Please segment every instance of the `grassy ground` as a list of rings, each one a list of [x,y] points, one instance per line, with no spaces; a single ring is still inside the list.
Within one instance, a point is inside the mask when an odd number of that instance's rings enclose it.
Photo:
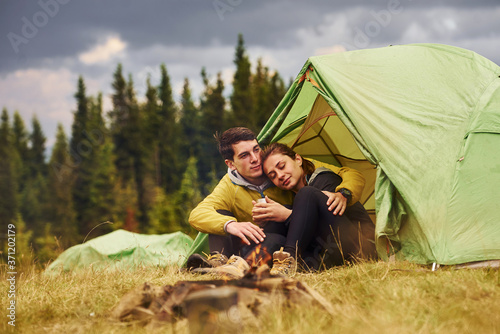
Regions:
[[[336,314],[333,318],[320,308],[295,306],[288,308],[279,304],[252,322],[243,322],[240,332],[249,333],[418,333],[500,333],[500,279],[498,269],[454,270],[450,268],[442,268],[432,273],[428,268],[407,263],[392,263],[376,262],[336,268],[317,274],[298,274],[295,278],[304,282],[322,294],[333,305]],[[138,269],[132,272],[96,272],[89,270],[71,274],[61,274],[54,277],[46,276],[34,266],[27,266],[16,278],[16,333],[143,333],[160,332],[189,333],[187,321],[181,321],[174,325],[167,324],[153,331],[134,324],[117,323],[108,319],[110,311],[126,292],[146,282],[158,285],[173,284],[180,280],[195,280],[203,277],[187,273],[179,273],[176,268],[154,269]],[[0,332],[4,333],[13,330],[8,324],[7,311],[9,285],[7,280],[6,267],[1,267],[0,296],[3,313],[1,317]]]

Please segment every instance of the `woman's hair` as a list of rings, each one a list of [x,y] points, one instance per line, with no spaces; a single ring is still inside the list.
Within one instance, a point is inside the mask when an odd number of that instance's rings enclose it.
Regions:
[[[295,160],[296,152],[286,145],[281,143],[272,143],[263,150],[261,158],[262,164],[266,161],[268,157],[276,153],[280,153],[289,157],[293,160]],[[302,157],[303,162],[301,166],[304,172],[304,175],[309,175],[313,173],[315,169],[314,164],[309,160]]]

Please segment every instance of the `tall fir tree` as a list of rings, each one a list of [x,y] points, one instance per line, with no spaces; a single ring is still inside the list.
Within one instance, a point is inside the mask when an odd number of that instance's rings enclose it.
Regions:
[[[32,131],[29,137],[30,143],[28,155],[29,157],[29,175],[27,178],[26,185],[23,190],[20,197],[20,209],[23,219],[26,223],[28,228],[33,231],[35,235],[44,231],[44,225],[46,222],[46,205],[48,199],[46,185],[47,165],[45,161],[46,139],[39,122],[35,115],[32,120]]]
[[[254,126],[257,132],[261,130],[285,94],[284,84],[278,72],[270,73],[269,69],[262,64],[262,59],[259,58],[257,63],[256,70],[252,77],[252,84],[254,100]]]
[[[109,132],[104,123],[102,105],[102,95],[100,92],[97,97],[89,97],[89,117],[86,132],[88,136],[92,140],[93,150],[88,160],[81,165],[90,171],[90,178],[88,200],[89,206],[85,213],[86,221],[91,223],[86,228],[87,233],[96,226],[106,221],[110,221],[114,220],[113,211],[115,204],[115,191],[116,171],[114,166],[111,140]],[[102,224],[95,235],[104,234],[112,230],[110,224]]]
[[[77,163],[83,157],[88,154],[89,148],[85,145],[85,141],[84,135],[86,127],[86,123],[88,119],[88,102],[86,94],[86,86],[83,77],[79,76],[77,84],[77,91],[74,95],[77,102],[77,108],[74,113],[72,126],[72,130],[70,144],[70,151],[72,155]]]
[[[112,86],[114,90],[112,97],[113,110],[109,114],[111,121],[111,131],[113,138],[115,162],[120,178],[123,182],[127,182],[133,179],[133,158],[130,153],[131,149],[131,144],[128,131],[129,125],[131,108],[130,93],[129,88],[122,72],[122,65],[118,64],[116,69],[113,75],[114,79]]]
[[[268,77],[268,68],[263,66],[261,57],[257,60],[257,65],[255,73],[252,78],[252,89],[254,104],[253,117],[254,115],[252,127],[257,133],[262,128],[270,114],[272,109],[270,97],[270,81]]]
[[[195,105],[192,96],[189,80],[185,78],[181,97],[180,126],[182,132],[181,139],[181,143],[179,155],[181,157],[181,161],[185,162],[182,167],[184,171],[187,165],[187,161],[190,156],[198,156],[200,152],[200,138],[201,122],[199,109]]]
[[[29,149],[28,145],[29,141],[29,135],[26,128],[23,120],[18,111],[14,112],[12,131],[12,140],[13,148],[17,156],[16,159],[16,171],[17,171],[19,191],[21,191],[24,187],[24,182],[29,174]]]
[[[223,94],[224,86],[220,71],[217,75],[217,79],[215,84],[211,84],[209,78],[203,68],[201,74],[205,86],[200,103],[201,119],[203,124],[202,129],[201,151],[199,156],[198,163],[200,174],[200,178],[204,184],[211,184],[215,173],[215,177],[223,175],[225,171],[225,166],[218,151],[214,135],[225,130],[226,111],[225,110],[226,100]],[[204,193],[210,190],[206,189],[205,188]]]
[[[233,82],[233,92],[230,99],[231,103],[232,118],[228,127],[235,126],[244,126],[256,131],[254,126],[255,122],[253,118],[253,102],[251,84],[251,64],[244,45],[244,40],[242,34],[238,34],[238,43],[236,47],[235,54],[234,63],[236,66]]]
[[[89,101],[86,92],[86,87],[83,77],[79,76],[77,84],[77,91],[74,95],[77,107],[74,116],[72,127],[72,133],[70,143],[70,154],[74,161],[72,165],[74,169],[71,173],[73,202],[73,206],[76,213],[76,220],[78,223],[78,231],[81,235],[85,235],[91,227],[92,223],[88,213],[91,207],[90,199],[92,171],[91,160],[94,148],[91,142],[85,136],[87,129],[90,116],[89,113]],[[68,164],[60,164],[64,167]]]
[[[179,170],[179,159],[177,155],[178,147],[178,138],[176,122],[176,106],[173,99],[172,90],[170,82],[170,78],[167,72],[166,66],[163,63],[160,68],[161,72],[161,79],[159,89],[159,98],[160,102],[159,115],[159,151],[160,173],[160,182],[167,194],[173,194],[178,188],[180,183]]]
[[[138,229],[141,230],[148,225],[149,221],[148,216],[148,205],[146,181],[148,176],[147,160],[149,151],[145,144],[146,142],[145,128],[146,124],[144,116],[141,111],[137,102],[132,76],[130,75],[127,84],[127,98],[129,102],[129,117],[126,128],[128,133],[129,147],[129,153],[132,158],[133,164],[134,176],[137,192],[137,199],[138,211],[135,216],[139,224]]]
[[[283,80],[277,71],[275,71],[272,75],[270,81],[270,96],[271,104],[273,108],[270,115],[269,116],[272,114],[279,104],[283,98],[285,94],[287,89],[286,88]]]
[[[132,225],[135,229],[138,224],[137,219],[137,199],[139,195],[137,190],[136,167],[136,160],[134,155],[137,151],[140,144],[135,142],[140,134],[136,133],[140,131],[132,124],[136,124],[139,116],[139,112],[131,76],[128,82],[125,79],[122,72],[122,65],[118,64],[117,68],[114,73],[114,80],[112,84],[114,91],[112,95],[113,110],[109,114],[111,121],[111,131],[113,142],[115,161],[119,187],[119,205],[122,209],[119,220],[128,222],[123,226],[130,229]]]
[[[72,164],[69,152],[69,146],[67,138],[62,125],[58,124],[56,136],[56,141],[54,145],[49,163],[48,181],[47,184],[48,192],[52,196],[47,209],[48,213],[47,217],[53,227],[53,232],[56,237],[60,238],[62,246],[66,248],[73,245],[77,242],[80,241],[76,219],[76,214],[73,207],[72,192],[73,182],[72,175],[68,174],[60,174],[61,168],[53,168],[57,166],[69,166]]]
[[[8,224],[13,223],[16,218],[18,205],[16,195],[17,186],[13,163],[12,164],[13,149],[11,141],[11,131],[9,123],[9,117],[7,109],[3,108],[1,116],[0,131],[0,201],[0,220],[4,228],[6,228]],[[1,238],[0,250],[4,250],[6,238]]]
[[[158,89],[150,83],[152,78],[148,77],[146,83],[147,87],[145,97],[146,97],[146,101],[142,109],[143,110],[144,126],[143,130],[144,148],[147,152],[147,156],[146,158],[150,163],[151,174],[155,185],[159,187],[161,186],[159,155],[159,136],[158,136],[160,127]]]
[[[31,163],[31,175],[34,176],[37,174],[40,174],[45,177],[47,174],[47,165],[45,160],[46,142],[46,138],[44,134],[40,123],[37,117],[34,115],[32,122],[32,132],[30,136],[30,140],[31,144],[29,151],[29,155]]]
[[[202,195],[200,190],[199,179],[197,169],[197,161],[196,157],[192,156],[188,160],[186,169],[182,176],[182,180],[180,188],[176,195],[176,203],[175,208],[181,230],[189,234],[192,230],[188,221],[188,216],[192,210],[202,199]]]

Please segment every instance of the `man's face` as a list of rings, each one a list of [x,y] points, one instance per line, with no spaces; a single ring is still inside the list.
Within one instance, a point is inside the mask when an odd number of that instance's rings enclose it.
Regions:
[[[248,181],[259,186],[265,178],[262,171],[261,164],[261,150],[259,145],[255,139],[250,141],[241,141],[232,145],[234,152],[233,160],[226,159],[225,162],[231,170],[235,170]]]

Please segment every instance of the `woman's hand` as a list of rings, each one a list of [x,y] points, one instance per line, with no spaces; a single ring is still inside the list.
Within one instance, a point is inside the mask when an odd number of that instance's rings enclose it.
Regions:
[[[254,206],[252,210],[252,215],[254,223],[261,225],[263,225],[268,222],[284,222],[291,214],[292,210],[288,209],[282,205],[270,199],[266,195],[266,203],[257,203],[256,201],[252,201]]]
[[[322,191],[324,194],[328,196],[328,199],[326,203],[329,211],[333,211],[334,216],[335,215],[341,215],[344,213],[347,206],[347,200],[342,194],[337,192],[333,193],[328,191]]]

